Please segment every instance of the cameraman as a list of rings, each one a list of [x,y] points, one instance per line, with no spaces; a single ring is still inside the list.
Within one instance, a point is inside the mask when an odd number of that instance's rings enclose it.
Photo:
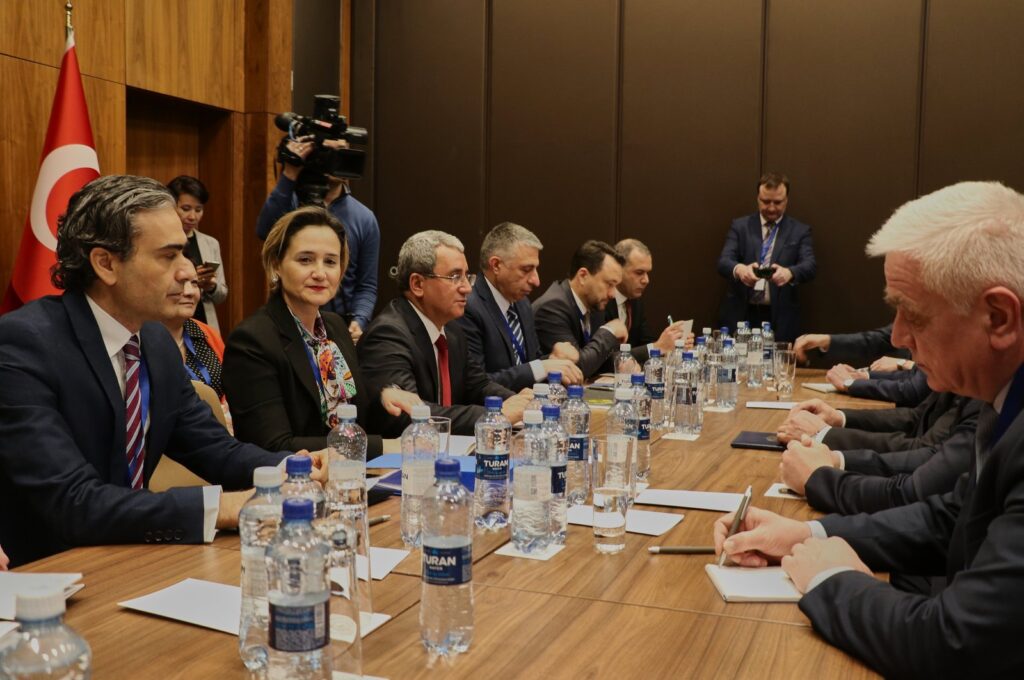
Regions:
[[[372,211],[352,196],[346,181],[327,175],[329,189],[323,201],[330,213],[341,221],[345,228],[350,260],[337,296],[324,307],[339,314],[347,320],[349,331],[354,342],[358,340],[373,314],[377,296],[380,232],[377,220]],[[285,163],[279,181],[268,197],[258,217],[256,231],[258,237],[263,241],[279,217],[300,206],[294,188],[303,167]],[[311,137],[287,141],[287,150],[304,160],[315,150],[315,144]],[[340,140],[325,140],[322,145],[331,149],[347,148],[347,142]]]

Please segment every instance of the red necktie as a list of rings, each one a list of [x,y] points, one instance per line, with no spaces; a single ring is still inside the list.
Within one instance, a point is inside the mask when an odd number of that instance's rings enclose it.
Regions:
[[[451,388],[449,371],[448,352],[448,345],[445,335],[439,335],[435,343],[437,348],[438,360],[438,371],[440,386],[440,402],[442,406],[451,406]]]
[[[140,378],[139,373],[141,356],[138,336],[133,335],[123,349],[125,361],[126,437],[126,454],[128,462],[129,481],[131,488],[137,490],[142,489],[143,483],[144,441],[141,402]]]

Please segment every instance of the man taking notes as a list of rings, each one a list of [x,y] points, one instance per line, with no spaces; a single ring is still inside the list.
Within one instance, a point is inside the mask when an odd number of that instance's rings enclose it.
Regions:
[[[726,541],[729,515],[715,523],[715,543],[741,565],[754,567],[780,561],[803,596],[800,607],[824,639],[865,661],[885,676],[1014,677],[1024,665],[1020,606],[1024,593],[1024,318],[1024,196],[997,183],[969,182],[945,188],[902,206],[870,240],[868,254],[885,257],[886,298],[896,311],[892,341],[911,350],[935,391],[952,391],[985,402],[978,420],[974,459],[953,492],[894,509],[845,517],[829,515],[816,522],[798,522],[753,507],[740,532]],[[947,574],[949,586],[935,597],[901,592],[872,576],[871,569],[925,575]]]

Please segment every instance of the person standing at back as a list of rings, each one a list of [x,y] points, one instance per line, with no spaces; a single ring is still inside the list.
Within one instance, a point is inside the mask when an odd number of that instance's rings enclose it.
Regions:
[[[206,204],[209,200],[209,192],[201,181],[194,177],[181,175],[170,181],[167,186],[176,200],[176,210],[180,218],[187,238],[185,256],[195,265],[201,296],[194,317],[219,332],[219,325],[215,305],[226,301],[228,291],[219,242],[214,237],[199,231],[198,227],[204,217]]]

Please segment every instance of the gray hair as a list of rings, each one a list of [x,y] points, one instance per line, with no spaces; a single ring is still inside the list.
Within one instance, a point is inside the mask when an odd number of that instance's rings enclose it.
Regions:
[[[619,241],[614,247],[617,254],[626,262],[634,250],[639,250],[644,255],[648,257],[653,257],[650,249],[642,242],[634,238],[627,238]]]
[[[459,239],[445,232],[437,230],[428,230],[411,235],[403,244],[400,250],[396,270],[396,276],[400,292],[404,292],[410,289],[409,282],[410,276],[415,273],[426,275],[433,273],[437,258],[437,249],[442,246],[450,247],[460,252],[464,252],[464,246]]]
[[[995,285],[1006,286],[1024,301],[1024,196],[997,182],[961,182],[908,202],[900,207],[872,237],[865,250],[869,256],[876,257],[899,251],[920,266],[922,284],[928,290],[940,296],[961,314],[966,313],[984,290]]]
[[[534,233],[522,226],[511,222],[503,222],[494,227],[485,237],[481,246],[479,265],[481,269],[487,270],[487,263],[491,257],[496,255],[505,258],[510,257],[514,248],[518,245],[523,245],[537,249],[538,251],[543,250],[543,245],[539,239]]]
[[[70,291],[86,290],[97,278],[89,259],[91,251],[95,248],[104,248],[126,261],[133,253],[133,242],[138,230],[134,223],[136,213],[175,206],[175,199],[164,185],[150,178],[126,175],[111,175],[98,178],[88,183],[70,198],[66,211],[58,220],[56,256],[57,262],[51,273],[51,280],[55,287]]]

